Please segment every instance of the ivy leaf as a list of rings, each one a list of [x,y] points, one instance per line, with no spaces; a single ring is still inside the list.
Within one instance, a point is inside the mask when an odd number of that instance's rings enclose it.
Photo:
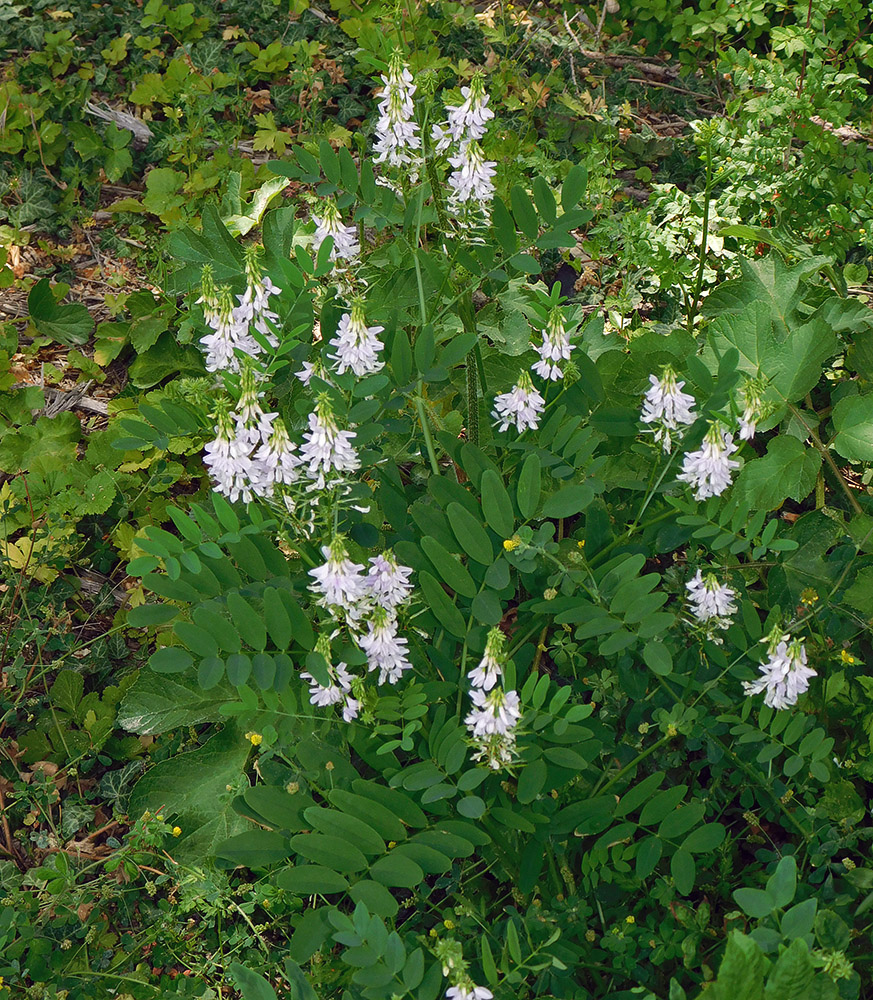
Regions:
[[[85,306],[78,303],[61,305],[56,302],[48,278],[42,278],[31,290],[28,296],[28,308],[31,320],[39,333],[68,346],[80,345],[86,343],[94,327],[94,322]]]
[[[816,478],[823,459],[817,450],[807,447],[795,437],[779,436],[769,442],[766,455],[747,463],[739,476],[734,492],[754,509],[776,510],[787,497],[801,503],[814,488]]]
[[[873,395],[845,397],[835,405],[832,417],[836,433],[832,443],[835,448],[844,458],[860,461],[873,459]]]

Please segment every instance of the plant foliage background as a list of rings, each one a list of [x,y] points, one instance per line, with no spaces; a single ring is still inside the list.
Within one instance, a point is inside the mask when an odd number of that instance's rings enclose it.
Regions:
[[[777,1000],[871,997],[871,621],[873,617],[873,313],[870,309],[870,48],[866,4],[478,3],[147,2],[143,5],[0,3],[0,455],[2,651],[0,655],[0,997],[498,1000],[513,997]]]

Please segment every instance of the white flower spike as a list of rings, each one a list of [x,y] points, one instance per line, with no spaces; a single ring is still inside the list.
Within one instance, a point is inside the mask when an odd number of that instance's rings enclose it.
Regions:
[[[720,495],[731,485],[731,472],[739,467],[739,462],[732,460],[729,456],[737,450],[732,437],[719,422],[710,422],[710,426],[699,450],[684,455],[683,468],[677,479],[688,483],[695,487],[694,499],[701,500]]]

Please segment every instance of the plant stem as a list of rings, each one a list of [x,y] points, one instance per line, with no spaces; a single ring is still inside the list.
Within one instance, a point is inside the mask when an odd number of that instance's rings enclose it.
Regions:
[[[845,493],[855,513],[860,514],[864,512],[835,462],[828,448],[821,440],[817,434],[804,419],[801,412],[793,404],[789,404],[789,409],[807,431],[816,448],[821,454],[830,467]]]
[[[694,292],[688,319],[688,332],[693,333],[694,323],[699,307],[706,256],[712,185],[712,138],[709,134],[706,141],[706,178],[704,198],[704,208],[702,226],[702,232],[698,268],[695,281]]]

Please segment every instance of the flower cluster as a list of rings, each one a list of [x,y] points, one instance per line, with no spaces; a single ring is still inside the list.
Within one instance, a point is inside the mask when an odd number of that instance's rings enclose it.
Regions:
[[[412,666],[408,658],[408,640],[398,634],[398,614],[411,598],[410,568],[398,564],[392,553],[386,552],[369,559],[369,570],[351,560],[344,539],[338,535],[322,551],[326,563],[309,571],[312,581],[310,587],[319,605],[327,611],[335,625],[346,625],[353,641],[366,655],[368,672],[379,671],[378,684],[395,684]],[[330,686],[325,687],[309,676],[311,703],[323,705],[344,703],[343,714],[347,721],[358,713],[359,701],[348,696],[358,682],[343,663],[332,667]],[[320,650],[329,662],[329,642],[327,652]]]
[[[325,239],[329,236],[333,238],[333,247],[330,253],[330,259],[333,263],[339,260],[353,261],[361,251],[356,228],[352,226],[345,226],[335,202],[330,198],[326,198],[323,203],[322,213],[319,217],[314,212],[311,217],[317,226],[313,238],[313,249],[317,253]]]
[[[692,424],[697,416],[692,412],[696,401],[692,395],[682,392],[685,382],[677,381],[675,373],[668,365],[663,371],[660,379],[653,375],[649,376],[651,386],[645,394],[641,418],[642,422],[653,426],[654,439],[661,444],[664,451],[670,453],[672,446],[672,436],[682,427]]]
[[[453,215],[463,217],[468,207],[475,206],[487,220],[494,191],[493,179],[496,169],[496,162],[486,160],[478,141],[485,135],[487,124],[495,115],[488,106],[489,96],[485,91],[484,76],[478,69],[474,74],[469,87],[461,87],[463,102],[459,105],[446,105],[447,121],[433,126],[431,136],[437,152],[454,149],[448,159],[453,170],[448,179],[450,194],[448,206]]]
[[[779,629],[763,640],[768,646],[768,661],[759,667],[762,676],[754,682],[743,682],[745,693],[751,696],[765,691],[764,704],[778,710],[793,706],[801,694],[808,690],[810,678],[817,676],[817,672],[807,665],[807,656],[804,644],[798,639],[792,639],[790,635],[783,635]]]
[[[201,281],[201,294],[196,303],[202,306],[206,323],[212,332],[199,339],[205,354],[206,369],[211,372],[222,371],[239,372],[239,356],[256,358],[262,354],[262,341],[273,348],[279,345],[269,325],[278,323],[279,317],[269,306],[270,297],[280,291],[269,278],[261,275],[255,249],[248,249],[246,255],[246,269],[247,285],[243,294],[235,299],[229,286],[215,287],[211,267],[204,264]],[[252,334],[253,329],[260,337]]]
[[[545,404],[542,396],[534,386],[530,377],[526,371],[521,371],[517,384],[510,391],[496,396],[492,414],[500,431],[505,431],[513,424],[520,433],[528,428],[536,429]]]
[[[570,343],[570,339],[566,329],[563,312],[559,306],[554,306],[550,311],[546,328],[543,333],[542,342],[535,348],[541,360],[532,366],[532,370],[543,379],[553,381],[562,379],[564,373],[559,363],[569,359],[574,346]]]
[[[471,686],[469,694],[474,707],[465,718],[465,723],[471,735],[471,741],[475,749],[473,756],[474,760],[484,760],[492,768],[497,770],[511,763],[515,756],[516,727],[521,717],[520,699],[516,690],[505,691],[499,683],[503,675],[503,664],[505,657],[505,636],[499,628],[493,627],[489,632],[483,657],[477,667],[468,673],[468,679]]]
[[[376,125],[375,163],[387,163],[393,167],[404,165],[417,166],[420,161],[417,151],[421,149],[421,138],[418,134],[419,126],[414,120],[413,95],[417,89],[410,71],[399,50],[395,50],[390,59],[388,74],[381,77],[385,87],[378,106],[379,118]]]
[[[742,414],[739,418],[739,436],[741,440],[750,440],[754,438],[758,423],[769,415],[770,407],[764,401],[763,396],[765,387],[762,381],[758,379],[747,379],[740,391],[740,397],[743,410]]]
[[[720,583],[713,573],[704,574],[700,569],[686,585],[693,614],[697,622],[704,626],[711,637],[717,629],[726,629],[731,623],[731,617],[737,612],[736,592],[728,586]]]
[[[687,482],[695,488],[694,499],[703,500],[713,496],[718,496],[730,486],[732,471],[739,468],[739,462],[729,458],[737,449],[732,436],[719,421],[710,421],[709,428],[704,438],[700,449],[684,454],[682,471],[676,478],[681,481]]]
[[[384,363],[377,355],[385,346],[377,335],[383,331],[383,326],[367,327],[364,314],[363,301],[356,299],[349,313],[344,314],[339,321],[336,337],[329,342],[337,353],[328,356],[337,363],[337,372],[340,376],[350,369],[357,377],[376,373],[384,367]]]

